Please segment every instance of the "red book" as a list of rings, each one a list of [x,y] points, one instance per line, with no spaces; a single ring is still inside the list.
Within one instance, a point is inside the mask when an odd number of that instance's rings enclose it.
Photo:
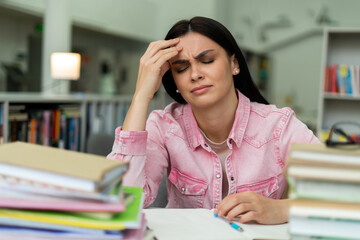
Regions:
[[[337,76],[337,65],[335,64],[334,63],[331,67],[331,92],[335,94],[338,93]]]

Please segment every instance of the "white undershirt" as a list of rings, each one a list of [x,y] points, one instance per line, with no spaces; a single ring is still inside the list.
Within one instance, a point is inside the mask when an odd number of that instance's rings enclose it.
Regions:
[[[210,140],[200,128],[200,131],[203,135],[208,145],[212,148],[219,158],[221,163],[222,169],[223,178],[222,179],[222,198],[224,198],[228,193],[228,188],[229,188],[226,171],[225,162],[225,161],[230,149],[228,147],[227,142],[227,138],[224,142],[220,143],[216,143]]]

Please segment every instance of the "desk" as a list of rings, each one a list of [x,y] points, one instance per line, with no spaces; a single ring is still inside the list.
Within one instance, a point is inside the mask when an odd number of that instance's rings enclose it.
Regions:
[[[219,240],[252,239],[276,239],[281,240],[290,239],[288,232],[288,224],[274,225],[241,224],[245,232],[239,232],[234,229],[226,222],[220,219],[214,217],[212,211],[207,209],[177,209],[155,208],[144,209],[148,227],[153,230],[158,240],[197,240],[201,239],[208,240]]]

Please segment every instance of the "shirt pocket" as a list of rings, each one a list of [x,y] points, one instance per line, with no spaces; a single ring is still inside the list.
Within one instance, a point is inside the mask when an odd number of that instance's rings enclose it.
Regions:
[[[248,191],[254,192],[263,196],[271,198],[278,198],[275,196],[277,196],[276,192],[279,188],[279,186],[278,179],[275,177],[271,177],[271,178],[261,181],[249,184],[242,185],[237,187],[237,193]]]
[[[205,196],[208,185],[206,181],[192,177],[179,171],[177,168],[172,168],[168,178],[175,188],[171,188],[174,190],[170,191],[175,194],[169,194],[169,202],[172,202],[176,205],[172,206],[167,207],[188,208],[202,208],[204,203]]]

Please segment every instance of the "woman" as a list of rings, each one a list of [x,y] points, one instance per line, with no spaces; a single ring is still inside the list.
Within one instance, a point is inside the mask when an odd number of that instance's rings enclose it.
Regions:
[[[195,17],[190,20],[182,20],[172,27],[164,40],[151,43],[140,61],[137,83],[132,102],[122,127],[117,128],[113,150],[107,157],[130,161],[130,168],[124,179],[124,184],[143,187],[145,198],[144,207],[148,206],[155,200],[163,171],[167,172],[168,208],[214,208],[218,215],[226,217],[230,220],[236,216],[241,215],[239,222],[255,221],[264,224],[272,224],[288,222],[288,199],[281,199],[286,187],[286,180],[282,173],[284,169],[286,156],[291,142],[319,142],[310,130],[296,118],[293,111],[289,108],[279,109],[267,103],[253,83],[243,56],[232,35],[223,25],[211,19],[202,17]],[[147,120],[149,103],[162,82],[169,95],[176,101],[162,110],[153,111]]]

